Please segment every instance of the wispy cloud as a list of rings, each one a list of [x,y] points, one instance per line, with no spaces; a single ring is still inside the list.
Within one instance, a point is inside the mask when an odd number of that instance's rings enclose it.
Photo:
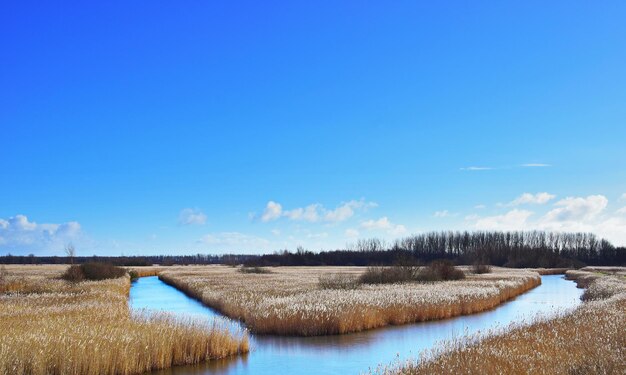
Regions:
[[[237,250],[248,251],[265,250],[271,243],[265,238],[238,232],[221,232],[219,233],[213,233],[205,235],[200,240],[196,241],[201,244],[209,245],[213,248],[226,251]]]
[[[535,193],[537,194],[528,193],[524,193],[506,205],[511,206],[516,206],[526,204],[544,204],[548,202],[556,197],[556,195],[550,194],[546,192]]]
[[[359,231],[355,229],[349,228],[350,229],[346,229],[344,233],[346,237],[353,238],[355,238],[359,236]]]
[[[400,235],[406,233],[406,228],[404,225],[392,223],[387,217],[382,217],[377,220],[370,219],[361,223],[361,227],[370,230],[384,230],[388,233],[392,235]]]
[[[347,202],[343,202],[334,209],[326,209],[322,204],[316,203],[301,207],[285,210],[281,204],[274,201],[269,201],[261,217],[261,221],[268,222],[284,217],[294,221],[319,222],[323,222],[332,223],[345,221],[354,216],[356,211],[360,210],[364,211],[373,207],[377,207],[377,203],[373,202],[368,202],[363,199],[359,200],[351,200]]]
[[[196,208],[186,208],[180,211],[179,218],[179,224],[184,225],[201,225],[206,223],[207,217],[202,211]]]
[[[501,166],[497,167],[487,166],[475,166],[463,167],[459,170],[466,171],[477,171],[500,170],[508,169],[525,168],[540,168],[551,167],[551,164],[541,163],[526,163],[512,166]]]
[[[471,171],[478,171],[491,170],[496,169],[492,167],[482,166],[471,166],[469,167],[464,167],[460,168],[460,170]]]
[[[458,216],[458,214],[457,213],[453,213],[447,210],[442,210],[434,212],[433,216],[437,218],[451,217]]]

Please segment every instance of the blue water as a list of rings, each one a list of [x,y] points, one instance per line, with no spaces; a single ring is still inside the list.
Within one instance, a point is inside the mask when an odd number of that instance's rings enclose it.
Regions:
[[[384,365],[417,357],[422,350],[432,348],[439,341],[453,338],[466,333],[483,332],[492,328],[503,327],[511,323],[529,319],[538,314],[547,315],[573,308],[579,304],[582,290],[576,288],[575,283],[564,279],[561,275],[542,276],[542,285],[490,311],[446,320],[387,327],[369,331],[345,335],[314,337],[251,336],[252,352],[246,355],[193,366],[183,366],[157,372],[162,375],[216,374],[358,374],[375,368],[380,364]],[[191,314],[209,319],[225,319],[213,310],[154,277],[145,277],[133,283],[130,294],[130,302],[133,309],[163,310],[177,314]],[[239,323],[230,321],[233,327],[239,327]]]

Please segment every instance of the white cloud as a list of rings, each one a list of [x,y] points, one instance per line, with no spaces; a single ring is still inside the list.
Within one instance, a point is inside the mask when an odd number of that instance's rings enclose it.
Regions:
[[[196,208],[186,208],[180,211],[179,218],[179,223],[182,225],[201,225],[206,223],[207,217],[203,212]]]
[[[332,210],[327,209],[322,205],[318,203],[311,204],[305,207],[301,207],[288,210],[283,210],[282,205],[273,201],[269,201],[261,218],[263,222],[275,220],[281,217],[285,217],[294,221],[321,222],[340,222],[345,221],[354,216],[357,210],[361,210],[365,211],[369,208],[378,206],[375,202],[367,202],[363,199],[344,202]]]
[[[302,208],[298,208],[291,210],[285,211],[282,215],[292,220],[298,221],[301,220],[311,222],[316,222],[320,219],[320,215],[318,211],[322,206],[318,204],[312,204]]]
[[[264,222],[272,221],[278,219],[282,214],[282,207],[280,204],[273,201],[269,201],[267,204],[261,219]]]
[[[533,212],[526,210],[513,209],[505,214],[487,217],[468,217],[469,220],[476,219],[475,228],[482,230],[523,230],[527,225],[527,221],[530,216],[533,215]]]
[[[81,227],[79,223],[74,221],[59,224],[49,223],[45,223],[39,224],[28,219],[26,215],[17,215],[6,220],[0,218],[0,249],[4,249],[10,251],[16,251],[19,253],[61,254],[66,243],[71,242],[78,242],[81,236]]]
[[[479,205],[475,205],[474,208],[477,209],[485,209],[486,207],[486,205],[482,204],[477,204]]]
[[[450,216],[450,212],[447,210],[443,210],[439,211],[436,211],[433,216],[436,217],[441,218]]]
[[[529,168],[536,167],[551,167],[551,165],[550,164],[540,163],[527,163],[520,166],[525,167],[531,167]]]
[[[353,238],[358,237],[360,233],[359,232],[359,231],[355,229],[349,228],[350,229],[346,229],[344,234],[345,234],[346,237]]]
[[[548,202],[556,197],[555,195],[544,192],[534,194],[530,193],[524,193],[512,201],[507,205],[512,206],[516,206],[526,204],[544,204]]]
[[[274,229],[270,231],[272,232],[271,233],[275,236],[280,236],[281,232],[279,229]]]
[[[530,219],[534,215],[533,211],[514,209],[501,215],[482,217],[476,215],[466,216],[467,223],[478,229],[487,230],[542,230],[568,232],[591,232],[620,246],[626,245],[626,218],[622,216],[607,216],[606,209],[609,200],[603,195],[591,195],[586,197],[569,197],[557,201],[549,211],[533,220]],[[626,206],[614,212],[618,214],[626,214]]]
[[[620,200],[626,200],[626,193],[625,193],[621,195]]]
[[[361,223],[361,227],[370,230],[384,230],[388,233],[394,235],[398,235],[406,233],[406,228],[404,225],[396,224],[392,223],[387,217],[382,217],[377,220],[370,219]]]
[[[547,222],[559,221],[557,222],[570,221],[583,221],[593,219],[607,207],[608,199],[602,195],[591,195],[585,198],[581,197],[568,197],[559,201],[554,204],[557,208],[550,211],[544,216],[544,220]]]
[[[377,207],[377,204],[374,202],[367,202],[362,199],[360,200],[353,200],[344,203],[337,207],[336,209],[327,211],[324,216],[326,221],[333,222],[339,222],[344,221],[354,216],[356,210],[361,209],[366,210],[372,207]]]

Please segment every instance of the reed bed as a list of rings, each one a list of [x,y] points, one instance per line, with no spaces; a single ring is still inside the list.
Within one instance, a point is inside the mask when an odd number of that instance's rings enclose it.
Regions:
[[[137,277],[141,277],[158,276],[164,269],[165,271],[165,267],[151,266],[137,266],[135,267],[129,267],[130,272],[134,271]]]
[[[586,374],[626,374],[626,293],[626,280],[620,275],[615,276],[599,275],[595,274],[595,278],[588,285],[586,301],[578,308],[551,319],[539,318],[532,322],[513,325],[504,330],[460,338],[454,341],[445,342],[435,350],[423,353],[420,361],[398,365],[393,365],[379,368],[376,372],[387,374],[559,374],[567,375]],[[585,279],[594,274],[589,271],[568,271],[568,276],[579,279]]]
[[[357,288],[328,288],[320,279],[325,280],[324,274],[333,273],[332,280],[337,279],[341,273],[347,278],[356,278],[364,272],[366,268],[356,267],[285,267],[273,268],[270,274],[242,274],[232,267],[218,266],[200,266],[196,267],[175,267],[162,272],[159,277],[163,280],[229,317],[240,320],[252,331],[259,334],[296,335],[307,336],[349,333],[392,325],[447,318],[488,310],[540,284],[540,276],[535,272],[495,268],[491,274],[469,275],[464,280],[429,283],[412,283],[369,285],[364,284]]]
[[[72,283],[58,279],[67,266],[12,266],[2,283],[13,286],[9,292],[0,292],[0,374],[136,374],[177,365],[197,363],[211,359],[220,358],[248,351],[248,338],[243,332],[238,336],[234,335],[225,327],[207,321],[177,318],[163,313],[133,312],[129,311],[127,300],[130,282],[127,276],[115,279]]]

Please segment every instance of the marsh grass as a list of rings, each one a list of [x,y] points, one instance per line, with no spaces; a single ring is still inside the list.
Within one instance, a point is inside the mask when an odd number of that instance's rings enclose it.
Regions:
[[[358,288],[352,288],[352,280],[359,278],[367,269],[360,267],[279,267],[274,269],[273,273],[260,278],[256,275],[242,274],[230,267],[222,266],[175,267],[161,273],[160,279],[231,318],[241,320],[251,331],[260,334],[295,335],[307,336],[350,333],[391,325],[446,318],[488,310],[540,284],[540,277],[537,273],[521,270],[502,270],[486,275],[471,275],[467,279],[434,283],[374,284],[363,284]],[[346,282],[338,276],[328,276],[329,272],[351,281]]]
[[[540,318],[524,324],[515,324],[503,330],[474,335],[467,335],[455,340],[445,342],[433,350],[422,353],[420,361],[381,367],[376,372],[388,374],[437,374],[441,373],[458,374],[561,374],[565,375],[586,374],[622,374],[626,373],[626,306],[626,280],[618,276],[599,276],[590,271],[568,271],[568,277],[574,279],[583,279],[588,288],[583,299],[588,301],[573,311],[564,313],[554,318]]]
[[[343,273],[325,273],[319,276],[319,287],[322,289],[343,289],[347,290],[352,289],[356,289],[360,287],[361,283],[359,279],[356,275],[347,274]]]
[[[460,280],[465,278],[465,273],[461,270],[456,268],[452,262],[447,260],[437,260],[432,262],[427,267],[421,267],[414,265],[407,264],[392,266],[371,266],[366,269],[364,273],[360,276],[359,281],[364,284],[387,284],[413,282],[431,282],[453,280]]]
[[[235,336],[225,327],[204,321],[177,318],[161,313],[130,313],[127,303],[130,282],[127,276],[99,281],[68,282],[59,278],[66,266],[13,266],[7,280],[13,286],[9,293],[0,293],[0,374],[136,374],[177,365],[197,363],[211,359],[224,357],[248,351],[248,339],[244,332]]]

